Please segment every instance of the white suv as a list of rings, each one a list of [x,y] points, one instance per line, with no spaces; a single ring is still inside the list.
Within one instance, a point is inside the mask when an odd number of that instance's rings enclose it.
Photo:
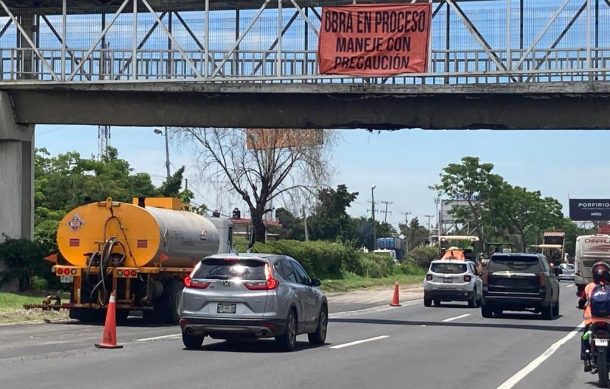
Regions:
[[[436,306],[440,305],[441,301],[467,301],[469,307],[480,306],[482,297],[482,280],[477,274],[476,267],[474,263],[470,261],[458,260],[434,260],[430,265],[428,272],[424,281],[424,305],[427,307],[431,306],[433,301]]]

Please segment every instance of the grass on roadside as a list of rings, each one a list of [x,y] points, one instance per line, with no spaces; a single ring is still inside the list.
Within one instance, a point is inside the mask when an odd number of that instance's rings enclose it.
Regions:
[[[321,289],[326,292],[345,292],[354,290],[385,286],[389,287],[393,286],[396,281],[402,286],[413,285],[417,286],[422,284],[424,276],[423,273],[412,275],[398,274],[381,278],[369,278],[351,274],[342,279],[330,279],[324,280],[323,279]]]
[[[23,304],[40,304],[43,299],[48,294],[38,293],[16,293],[0,292],[0,311],[8,309],[23,308]]]
[[[32,292],[16,293],[0,292],[0,323],[9,323],[27,321],[60,320],[68,319],[67,311],[63,310],[56,311],[52,310],[33,309],[27,310],[23,308],[23,304],[40,304],[49,293],[37,291]]]

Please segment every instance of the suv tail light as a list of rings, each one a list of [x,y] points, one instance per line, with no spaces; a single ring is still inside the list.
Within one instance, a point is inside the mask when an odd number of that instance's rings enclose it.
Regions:
[[[542,288],[546,287],[546,278],[545,273],[539,273],[539,279],[540,287]]]
[[[243,283],[246,288],[250,290],[272,290],[277,288],[279,284],[278,280],[274,278],[273,273],[271,266],[267,263],[265,266],[265,271],[266,281],[246,281]]]
[[[186,288],[201,289],[206,289],[210,284],[210,282],[206,282],[192,279],[189,275],[184,278],[184,284]]]
[[[432,274],[427,274],[426,276],[426,280],[428,281],[432,281],[433,277]]]
[[[464,279],[464,282],[470,282],[471,280],[471,276],[469,275],[465,275],[463,279]]]

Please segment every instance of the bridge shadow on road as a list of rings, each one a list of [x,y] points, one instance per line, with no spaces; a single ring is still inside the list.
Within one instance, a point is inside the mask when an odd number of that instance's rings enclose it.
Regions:
[[[345,323],[371,325],[391,325],[408,326],[453,327],[488,328],[527,330],[554,331],[557,332],[568,332],[574,330],[577,326],[559,326],[536,324],[519,324],[500,322],[493,322],[497,319],[486,319],[487,321],[483,323],[461,322],[454,321],[450,322],[434,321],[400,320],[378,319],[342,318],[329,319],[329,322],[338,323]],[[522,318],[526,315],[511,315],[502,315],[503,318]]]

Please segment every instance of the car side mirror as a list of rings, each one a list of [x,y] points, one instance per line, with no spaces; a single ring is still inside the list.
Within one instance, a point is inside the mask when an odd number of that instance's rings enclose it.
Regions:
[[[320,279],[314,278],[312,279],[311,280],[311,286],[316,287],[317,287],[321,286],[321,282]]]

